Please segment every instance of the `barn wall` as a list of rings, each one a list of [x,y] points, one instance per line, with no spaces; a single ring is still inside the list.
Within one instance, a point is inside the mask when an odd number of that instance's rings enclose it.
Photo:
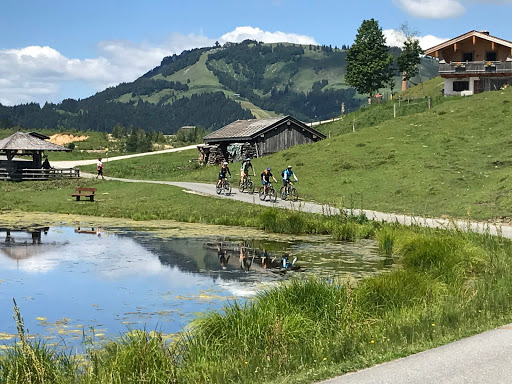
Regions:
[[[291,147],[297,145],[309,143],[320,140],[317,137],[313,139],[313,134],[290,121],[290,126],[285,123],[278,126],[270,131],[266,132],[263,137],[259,136],[257,138],[259,156],[262,156],[277,152]]]

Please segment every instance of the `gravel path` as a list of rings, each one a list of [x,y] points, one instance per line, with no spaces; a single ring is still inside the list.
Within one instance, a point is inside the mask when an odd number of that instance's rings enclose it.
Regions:
[[[107,162],[121,160],[138,157],[154,155],[167,153],[178,152],[184,151],[192,149],[197,149],[197,144],[189,146],[169,149],[151,152],[147,152],[128,155],[109,157]],[[64,161],[52,161],[51,165],[56,168],[70,168],[79,166],[95,164],[97,163],[97,159],[93,159],[91,160],[86,160]],[[104,158],[104,163],[108,159]]]

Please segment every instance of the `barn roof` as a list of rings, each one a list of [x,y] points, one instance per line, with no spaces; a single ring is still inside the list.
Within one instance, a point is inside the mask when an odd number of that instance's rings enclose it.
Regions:
[[[71,151],[68,148],[45,141],[30,134],[21,132],[17,132],[12,135],[4,139],[0,140],[0,151],[5,151],[10,150],[12,151],[21,150],[30,151],[28,150],[37,151]]]
[[[215,131],[204,137],[205,142],[223,141],[240,140],[248,140],[253,138],[278,125],[280,125],[288,121],[292,121],[304,129],[309,131],[321,138],[326,138],[323,134],[290,116],[281,116],[279,117],[260,119],[238,120],[220,129]]]

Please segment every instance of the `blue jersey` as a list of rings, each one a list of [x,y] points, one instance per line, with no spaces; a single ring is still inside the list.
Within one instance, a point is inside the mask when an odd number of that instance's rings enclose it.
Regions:
[[[295,175],[294,174],[294,172],[292,170],[286,169],[282,172],[282,176],[283,180],[290,180],[291,176]]]

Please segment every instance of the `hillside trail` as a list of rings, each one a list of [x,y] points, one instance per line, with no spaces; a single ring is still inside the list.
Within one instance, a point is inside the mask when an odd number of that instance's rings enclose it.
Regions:
[[[148,180],[118,178],[105,176],[105,180],[111,180],[134,183],[144,183],[170,185],[182,188],[185,192],[214,197],[235,200],[264,206],[280,208],[312,213],[319,213],[327,215],[336,215],[340,214],[339,208],[326,204],[322,204],[311,202],[300,201],[296,202],[278,200],[274,203],[260,200],[257,193],[251,194],[239,192],[234,184],[231,195],[227,196],[223,194],[218,195],[214,184],[201,183]],[[359,209],[348,209],[344,208],[343,210],[346,215],[355,215],[353,216],[365,215],[368,219],[390,223],[397,223],[409,226],[416,225],[424,227],[446,229],[454,229],[479,233],[487,233],[491,235],[499,235],[512,240],[512,225],[496,224],[466,220],[460,220],[437,218],[431,218],[393,213],[388,213],[371,210]],[[89,178],[94,178],[95,174],[83,173],[82,171],[81,176]]]
[[[176,152],[186,151],[192,149],[197,149],[198,144],[194,144],[188,146],[168,149],[150,152],[139,153],[135,154],[110,157],[108,159],[108,162],[121,160],[145,156],[155,155]],[[97,159],[89,159],[91,160],[57,161],[52,161],[51,165],[56,168],[70,168],[78,166],[91,165],[97,163]],[[101,156],[103,157],[105,155],[98,155],[98,157]],[[103,158],[106,162],[107,158]]]

